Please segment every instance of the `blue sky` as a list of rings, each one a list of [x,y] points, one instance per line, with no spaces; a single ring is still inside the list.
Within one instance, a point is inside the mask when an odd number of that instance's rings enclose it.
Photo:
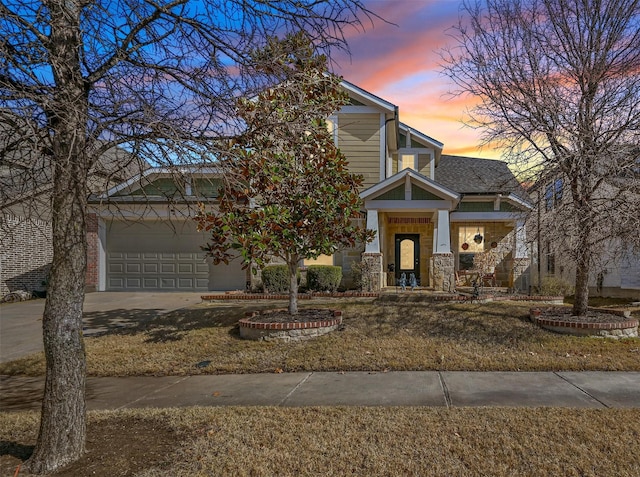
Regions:
[[[465,110],[471,103],[469,99],[448,97],[447,93],[454,87],[440,72],[438,50],[452,41],[447,35],[447,30],[457,23],[461,4],[460,0],[365,0],[366,6],[394,25],[377,21],[372,24],[365,20],[364,29],[349,29],[347,36],[352,58],[342,54],[333,56],[337,63],[336,72],[349,81],[399,106],[401,121],[444,143],[444,153],[489,158],[500,158],[500,151],[489,148],[479,149],[479,132],[464,126],[461,121],[465,116]]]

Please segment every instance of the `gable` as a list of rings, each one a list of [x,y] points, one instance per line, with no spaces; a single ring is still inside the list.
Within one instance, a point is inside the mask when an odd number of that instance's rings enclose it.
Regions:
[[[378,202],[391,201],[404,201],[421,202],[448,201],[453,205],[457,205],[459,199],[459,195],[443,186],[411,169],[406,169],[366,190],[361,193],[361,198],[366,201]]]

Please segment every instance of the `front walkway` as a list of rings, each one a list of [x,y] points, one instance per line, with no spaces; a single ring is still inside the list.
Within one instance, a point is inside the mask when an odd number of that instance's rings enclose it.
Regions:
[[[449,407],[501,406],[516,407],[625,408],[640,408],[640,372],[514,372],[411,371],[407,372],[309,372],[301,373],[158,377],[89,378],[87,385],[87,404],[89,410],[157,407],[212,406],[426,406]],[[0,381],[0,411],[36,410],[40,408],[44,378],[34,378],[1,376]]]

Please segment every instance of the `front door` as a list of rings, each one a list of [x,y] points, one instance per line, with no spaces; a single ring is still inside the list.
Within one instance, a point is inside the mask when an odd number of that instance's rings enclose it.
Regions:
[[[400,278],[401,274],[405,273],[407,280],[409,280],[410,274],[414,273],[416,279],[420,279],[420,261],[419,234],[395,234],[395,248],[396,278]]]

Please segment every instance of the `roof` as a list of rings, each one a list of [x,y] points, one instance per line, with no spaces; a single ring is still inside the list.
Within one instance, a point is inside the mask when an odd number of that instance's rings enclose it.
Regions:
[[[41,156],[29,159],[30,152],[7,154],[0,159],[0,208],[9,207],[21,201],[51,192],[53,184],[53,176],[50,161]],[[102,154],[91,170],[87,185],[88,185],[90,192],[97,193],[105,190],[150,167],[147,162],[120,148],[111,148]]]
[[[448,155],[442,155],[440,162],[435,169],[435,181],[461,194],[502,194],[507,195],[511,194],[528,201],[528,195],[509,168],[506,162],[497,160]]]

